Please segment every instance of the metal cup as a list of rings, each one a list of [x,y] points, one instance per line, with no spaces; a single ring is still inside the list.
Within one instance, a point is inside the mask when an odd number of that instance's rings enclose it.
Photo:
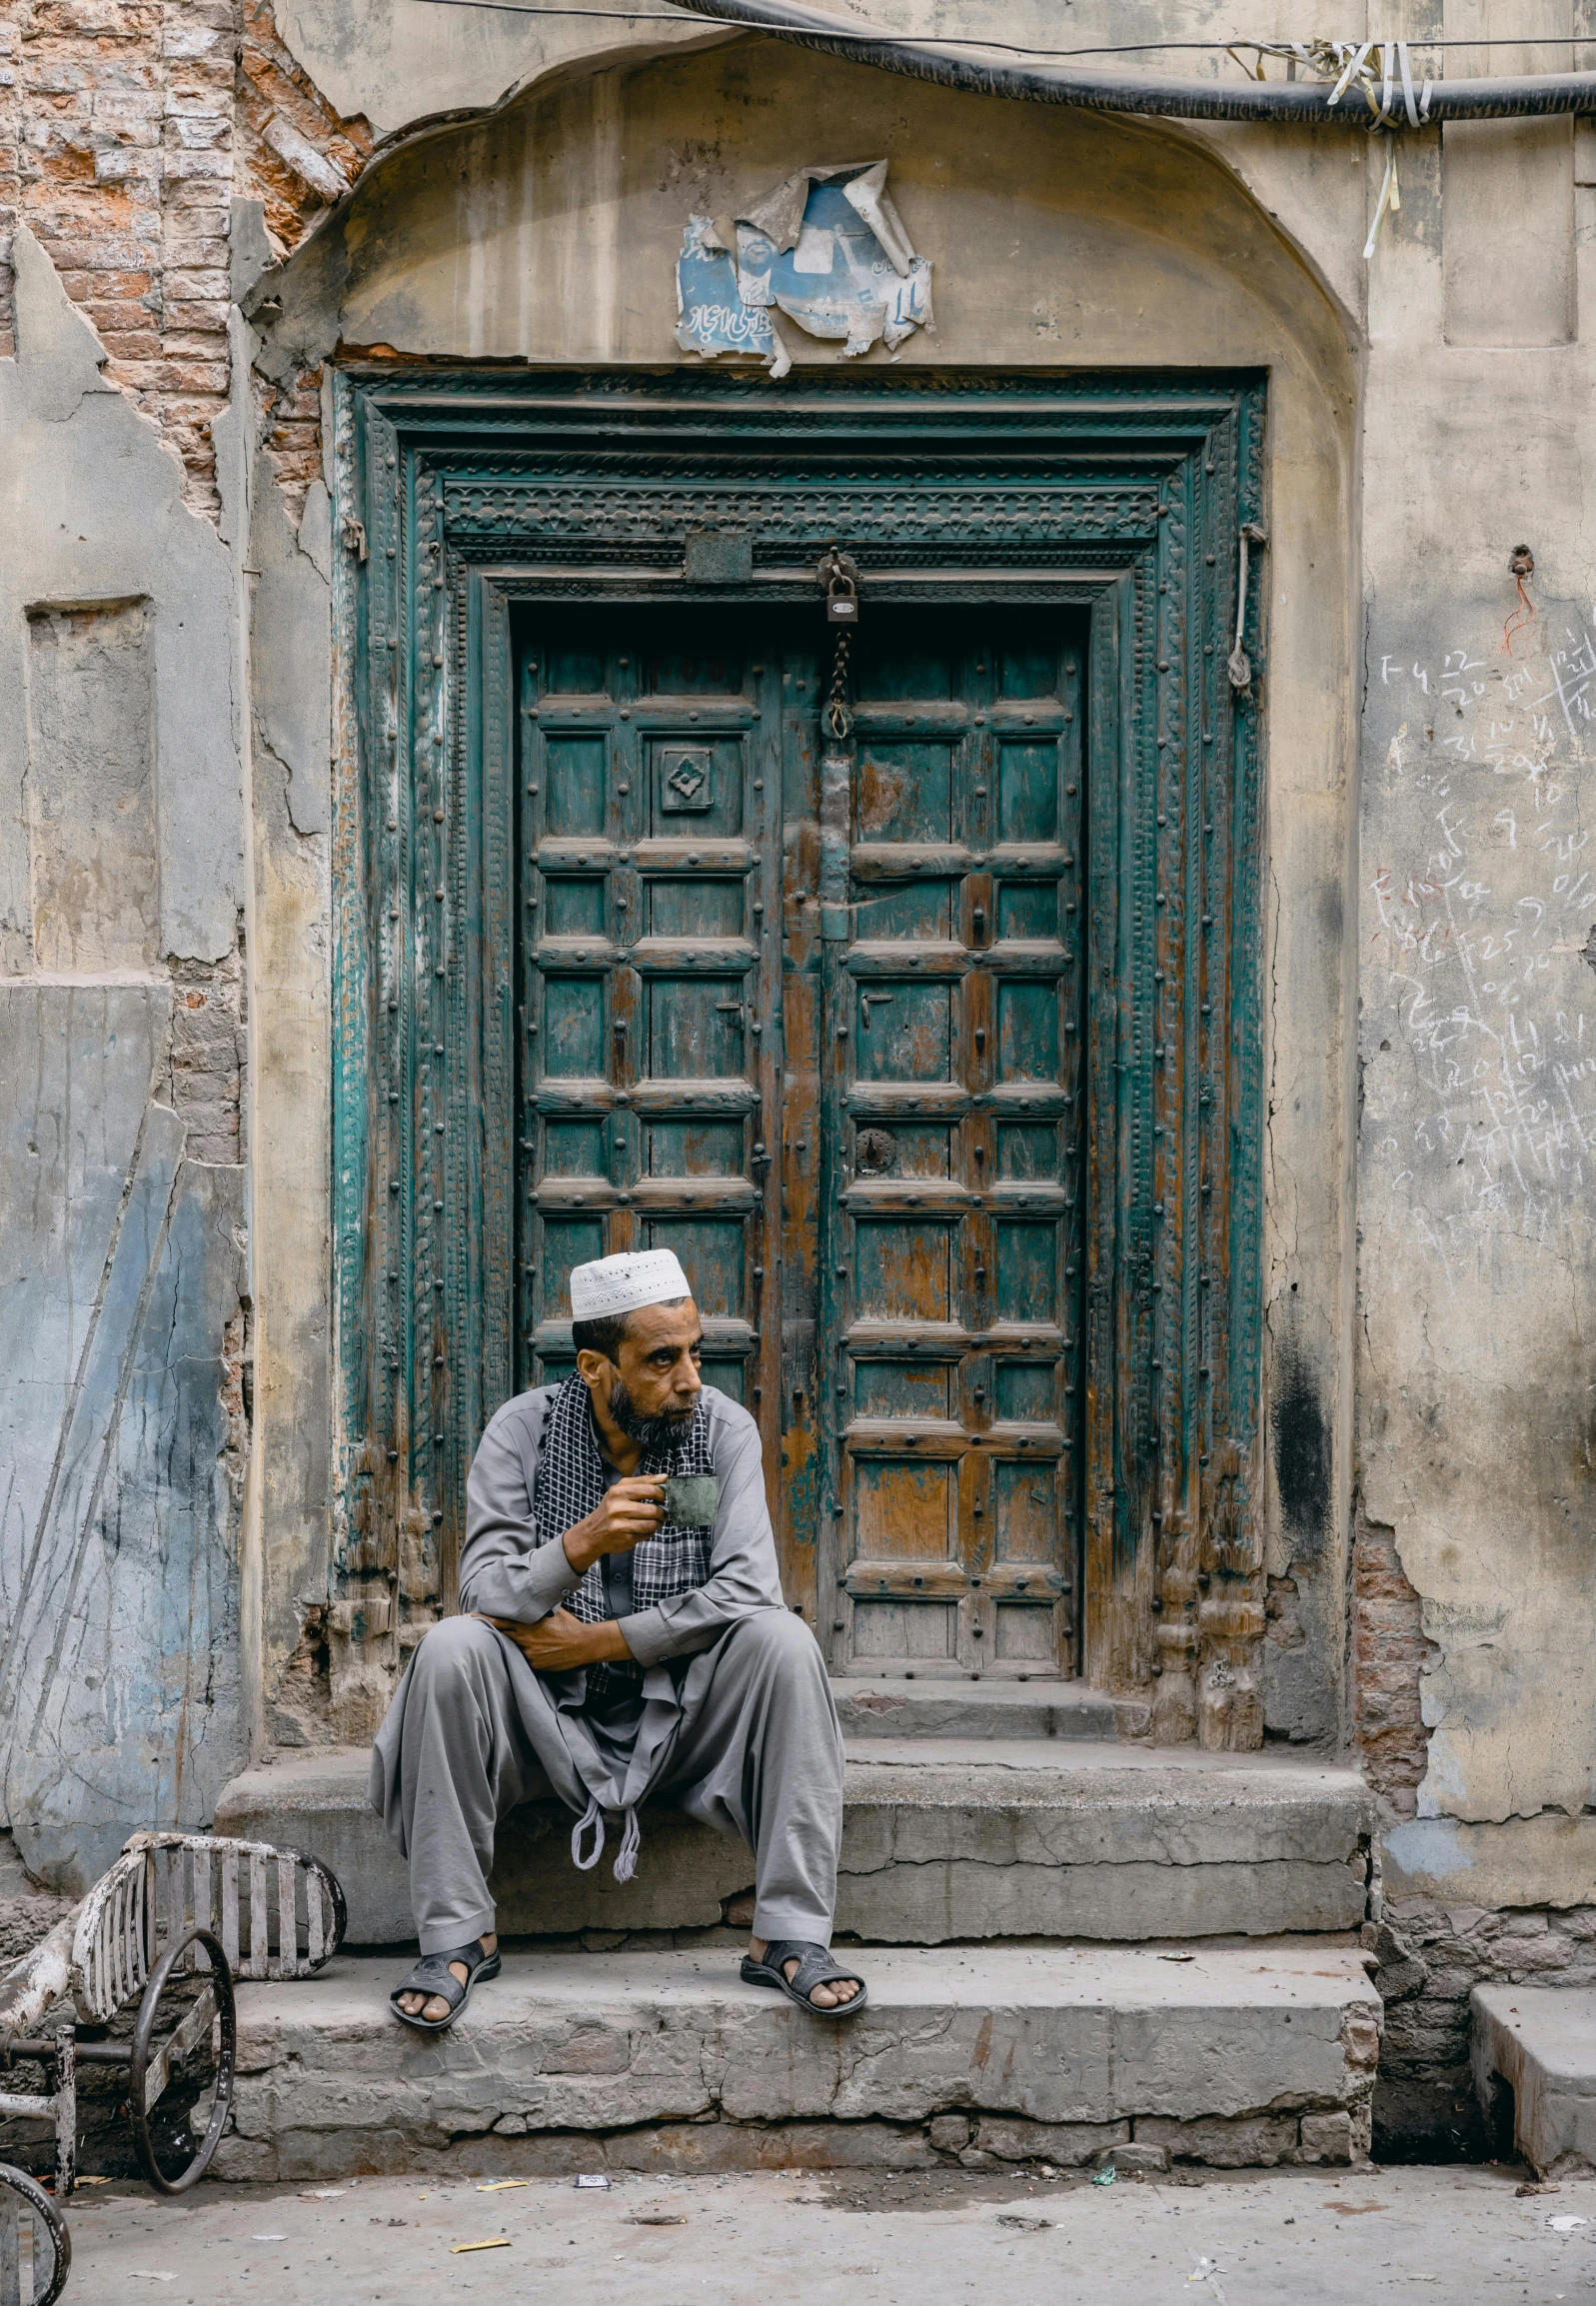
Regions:
[[[666,1524],[693,1527],[713,1527],[717,1518],[720,1498],[720,1481],[715,1475],[668,1476],[665,1483],[664,1520]]]

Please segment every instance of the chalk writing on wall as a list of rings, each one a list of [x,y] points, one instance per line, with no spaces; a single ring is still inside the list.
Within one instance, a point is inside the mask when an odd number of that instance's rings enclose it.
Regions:
[[[1379,1067],[1364,1141],[1451,1288],[1479,1261],[1485,1235],[1512,1235],[1538,1249],[1565,1248],[1564,1229],[1596,1168],[1596,983],[1583,966],[1588,941],[1596,940],[1596,855],[1585,819],[1588,763],[1596,730],[1596,635],[1580,612],[1554,609],[1515,619],[1486,646],[1458,644],[1430,653],[1370,648],[1365,727],[1385,757],[1366,816],[1364,859],[1366,959],[1363,1048],[1366,1064],[1405,1044],[1413,1069]]]

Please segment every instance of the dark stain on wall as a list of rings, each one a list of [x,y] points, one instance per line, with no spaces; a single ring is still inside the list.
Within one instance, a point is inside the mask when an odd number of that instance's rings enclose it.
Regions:
[[[1331,1471],[1331,1434],[1311,1367],[1297,1340],[1288,1333],[1280,1346],[1276,1360],[1272,1412],[1275,1469],[1284,1523],[1295,1554],[1312,1557],[1321,1552],[1330,1513]]]

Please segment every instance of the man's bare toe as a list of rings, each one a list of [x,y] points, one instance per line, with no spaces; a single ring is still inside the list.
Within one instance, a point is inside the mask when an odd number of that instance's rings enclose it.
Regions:
[[[842,2007],[857,1999],[863,1990],[858,1979],[838,1976],[828,1983],[816,1982],[803,1997],[811,2008],[821,2011]],[[793,1955],[782,1962],[782,1972],[790,1985],[794,1983],[801,1966],[799,1958]],[[767,1943],[756,1938],[750,1938],[750,1955],[755,1962],[764,1961],[769,1949]]]
[[[446,1998],[438,1994],[426,1995],[421,1991],[413,1989],[397,1995],[396,2005],[404,2015],[414,2018],[419,2016],[429,2023],[439,2023],[451,2015],[451,2005]],[[450,1974],[464,1986],[468,1981],[468,1969],[465,1963],[457,1961],[450,1964]],[[485,1954],[491,1954],[496,1948],[496,1938],[482,1940]]]
[[[821,1983],[814,1986],[807,1997],[814,2008],[829,2008],[836,2005],[839,2000],[847,1998],[851,1991],[850,1987],[844,1990]],[[800,1965],[796,1958],[784,1964],[784,1972],[790,1983],[794,1980]]]
[[[438,1994],[427,1998],[424,2005],[419,1994],[413,1993],[402,1997],[403,2002],[415,2005],[412,2015],[417,2008],[428,2022],[437,2022],[449,2016],[451,2006],[447,1999]],[[465,1963],[455,1962],[450,1964],[450,1974],[463,1985],[467,1982],[468,1973]]]

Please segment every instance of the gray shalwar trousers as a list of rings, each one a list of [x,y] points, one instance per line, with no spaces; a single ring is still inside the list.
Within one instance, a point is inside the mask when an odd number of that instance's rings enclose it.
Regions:
[[[609,1810],[662,1792],[684,1813],[751,1845],[756,1863],[755,1935],[829,1944],[842,1813],[842,1747],[833,1700],[819,1649],[803,1621],[782,1608],[766,1608],[733,1621],[711,1646],[684,1660],[681,1686],[660,1666],[646,1675],[642,1725],[624,1776],[599,1769],[579,1710],[558,1707],[549,1678],[534,1671],[509,1637],[471,1615],[446,1618],[425,1634],[377,1747],[372,1796],[409,1859],[412,1901],[422,1953],[453,1950],[496,1928],[489,1886],[497,1822],[517,1805],[554,1794],[571,1806],[595,1797]]]

